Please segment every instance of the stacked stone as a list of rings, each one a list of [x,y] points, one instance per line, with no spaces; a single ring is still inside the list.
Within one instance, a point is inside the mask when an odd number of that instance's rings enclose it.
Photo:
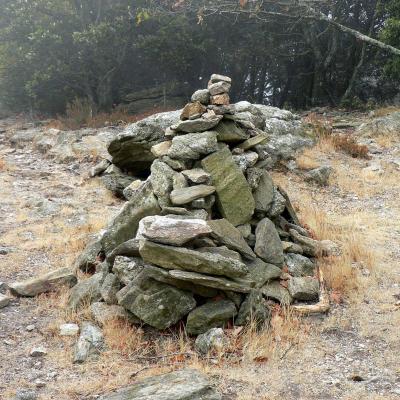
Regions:
[[[274,183],[254,147],[268,142],[268,135],[235,115],[235,110],[229,103],[230,78],[219,75],[212,75],[207,89],[196,91],[182,111],[179,122],[166,129],[164,141],[153,146],[150,151],[156,157],[151,166],[151,174],[146,181],[135,181],[129,188],[129,199],[99,240],[87,247],[79,262],[81,266],[88,266],[88,259],[101,253],[105,261],[97,267],[97,273],[72,289],[69,305],[73,309],[87,299],[93,303],[92,308],[101,321],[101,310],[111,306],[115,315],[123,315],[135,323],[144,323],[159,329],[166,329],[182,320],[186,320],[186,331],[190,334],[200,334],[216,327],[222,327],[230,321],[237,325],[243,325],[252,319],[264,324],[270,317],[268,300],[288,304],[294,301],[312,301],[318,299],[319,284],[315,276],[315,264],[312,258],[322,250],[321,243],[310,238],[306,230],[302,228],[286,193]]]

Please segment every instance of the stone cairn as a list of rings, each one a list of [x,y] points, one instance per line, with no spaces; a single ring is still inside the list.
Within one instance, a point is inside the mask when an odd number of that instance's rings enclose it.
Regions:
[[[97,241],[90,243],[78,261],[79,265],[87,267],[89,259],[97,256],[96,274],[72,287],[68,306],[75,309],[86,300],[92,304],[92,311],[99,324],[110,316],[127,318],[133,323],[144,324],[163,330],[185,320],[187,334],[198,335],[231,322],[236,325],[244,325],[252,319],[260,323],[269,323],[271,302],[277,302],[286,305],[299,301],[316,301],[319,296],[319,282],[316,278],[314,257],[324,250],[323,243],[312,239],[300,223],[287,195],[280,187],[275,185],[253,147],[268,142],[268,134],[250,124],[235,119],[235,108],[230,105],[229,94],[231,79],[225,76],[213,74],[206,89],[196,91],[181,113],[179,122],[166,129],[165,140],[152,146],[151,151],[156,158],[151,165],[151,175],[144,181],[134,181],[129,187],[129,200]]]

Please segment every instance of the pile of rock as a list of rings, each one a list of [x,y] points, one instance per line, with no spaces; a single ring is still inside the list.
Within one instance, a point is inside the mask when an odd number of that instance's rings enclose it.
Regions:
[[[136,180],[124,191],[129,200],[98,239],[90,243],[78,260],[78,267],[87,271],[95,267],[97,273],[73,287],[69,300],[69,307],[74,308],[85,302],[92,302],[92,311],[99,324],[114,316],[128,318],[132,323],[145,324],[161,330],[172,326],[180,321],[186,321],[186,331],[193,335],[202,334],[215,327],[222,327],[230,322],[241,326],[252,319],[264,324],[270,317],[269,302],[291,303],[295,301],[318,301],[319,283],[315,276],[315,264],[313,257],[332,250],[331,243],[313,240],[300,223],[286,193],[274,183],[266,169],[268,159],[275,157],[270,147],[270,135],[256,126],[246,111],[238,111],[237,105],[229,105],[230,78],[213,74],[207,89],[196,91],[189,102],[180,113],[180,120],[165,129],[162,141],[156,139],[146,154],[139,154],[132,141],[125,136],[118,138],[120,149],[127,143],[132,151],[115,152],[116,142],[110,145],[114,161],[139,169],[152,160],[149,177],[143,181]],[[142,150],[149,144],[142,142]]]

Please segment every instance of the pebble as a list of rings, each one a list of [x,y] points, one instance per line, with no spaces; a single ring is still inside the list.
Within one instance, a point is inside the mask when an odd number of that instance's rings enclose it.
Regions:
[[[31,331],[35,330],[35,325],[31,324],[32,325],[28,325],[26,328],[26,330],[29,332],[33,332]]]
[[[18,389],[16,393],[15,400],[35,400],[39,397],[38,396],[36,392],[32,390],[22,389]]]
[[[36,347],[31,350],[30,355],[32,357],[41,357],[47,355],[47,350],[45,348],[40,346],[41,347]]]

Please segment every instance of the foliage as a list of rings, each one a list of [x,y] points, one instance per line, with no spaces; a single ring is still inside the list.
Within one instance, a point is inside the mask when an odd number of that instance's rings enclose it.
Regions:
[[[246,100],[283,107],[302,108],[326,104],[337,105],[346,91],[366,102],[371,94],[371,87],[364,85],[364,77],[371,74],[382,80],[381,53],[370,47],[363,52],[363,44],[352,36],[340,33],[322,21],[279,17],[269,18],[267,22],[244,12],[255,2],[239,1],[213,2],[217,4],[233,3],[245,13],[199,13],[199,1],[155,0],[0,0],[0,101],[15,110],[36,110],[52,114],[65,112],[67,105],[77,98],[87,99],[94,114],[112,109],[113,105],[126,101],[127,95],[159,86],[177,86],[180,97],[184,98],[197,88],[206,86],[206,78],[213,72],[229,74],[233,79],[232,100]],[[352,2],[341,0],[328,0],[320,4],[324,12],[343,24],[364,33],[376,37],[382,28],[384,40],[395,45],[399,44],[397,0],[380,0],[382,5],[391,4],[389,11],[377,13],[377,0],[359,0]],[[393,93],[380,84],[376,86],[382,98]],[[266,2],[272,11],[277,9],[279,2]],[[398,59],[387,68],[397,70]],[[357,67],[357,76],[354,84],[353,73]],[[193,8],[183,6],[194,3]]]

